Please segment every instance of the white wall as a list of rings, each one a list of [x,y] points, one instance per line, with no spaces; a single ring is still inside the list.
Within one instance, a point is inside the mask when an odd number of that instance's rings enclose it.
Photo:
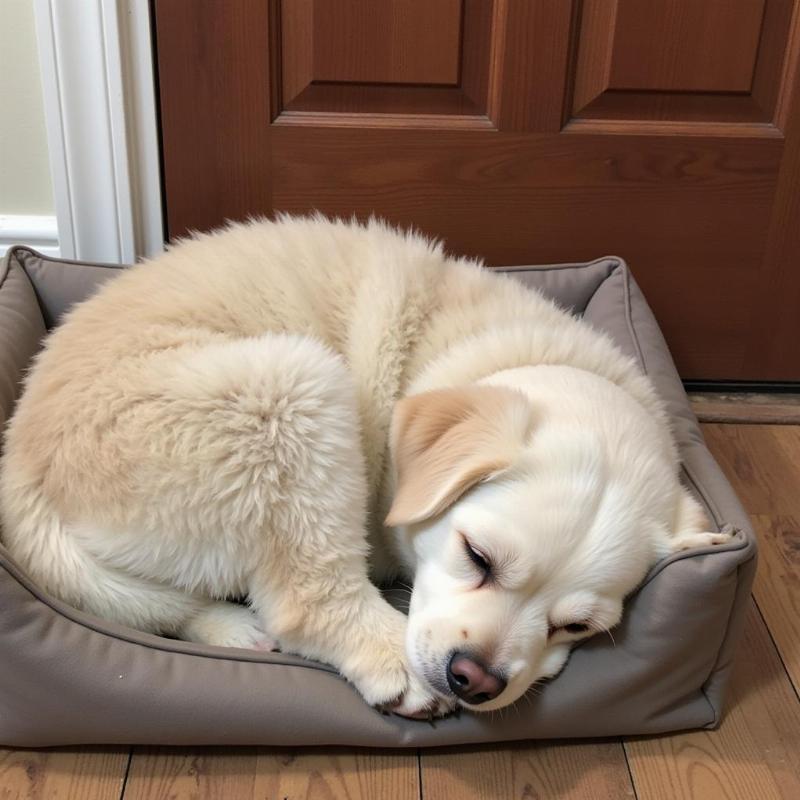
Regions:
[[[55,213],[48,154],[41,83],[32,0],[0,0],[0,215],[51,215]]]

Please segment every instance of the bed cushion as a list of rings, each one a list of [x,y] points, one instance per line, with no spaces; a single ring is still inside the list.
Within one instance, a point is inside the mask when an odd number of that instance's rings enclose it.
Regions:
[[[733,654],[755,570],[757,543],[744,511],[705,445],[656,321],[623,260],[609,256],[589,263],[511,268],[517,280],[540,289],[605,332],[649,374],[668,407],[683,460],[685,481],[702,501],[718,529],[729,525],[736,533],[730,545],[674,555],[656,565],[628,601],[623,620],[612,638],[597,636],[577,647],[561,675],[504,715],[464,714],[429,724],[378,714],[332,668],[291,656],[202,646],[140,633],[75,610],[38,589],[0,546],[0,745],[37,746],[94,743],[423,746],[535,738],[617,736],[718,726]],[[25,368],[44,337],[71,304],[86,297],[120,268],[49,259],[25,247],[11,249],[0,268],[0,420],[8,418]]]

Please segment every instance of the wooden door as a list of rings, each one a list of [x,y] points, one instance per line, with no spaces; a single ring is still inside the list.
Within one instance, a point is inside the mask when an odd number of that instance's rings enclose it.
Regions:
[[[626,258],[651,302],[685,378],[800,380],[800,47],[799,0],[273,0],[155,0],[167,219],[171,237],[256,213],[321,211],[342,216],[376,214],[445,239],[450,251],[483,256],[491,266],[587,259],[612,252]]]

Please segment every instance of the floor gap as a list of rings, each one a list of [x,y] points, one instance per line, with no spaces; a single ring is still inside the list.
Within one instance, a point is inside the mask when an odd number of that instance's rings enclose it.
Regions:
[[[120,800],[123,800],[124,798],[133,757],[134,749],[133,745],[129,750],[126,766],[119,797]]]
[[[752,596],[753,603],[775,650],[789,682],[799,703],[800,701],[800,689],[795,684],[793,677],[789,671],[783,656],[781,649],[776,641],[757,600],[755,593]]]
[[[630,783],[633,793],[633,797],[638,800],[638,792],[628,756],[625,739],[621,738],[619,741],[622,748],[624,756],[626,768],[629,776]]]

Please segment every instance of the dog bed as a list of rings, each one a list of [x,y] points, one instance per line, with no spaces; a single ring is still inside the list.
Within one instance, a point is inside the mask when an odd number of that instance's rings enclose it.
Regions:
[[[561,675],[502,714],[464,714],[428,724],[380,714],[369,707],[332,668],[288,655],[203,646],[140,633],[75,610],[38,589],[0,546],[0,743],[19,747],[94,743],[426,746],[536,738],[617,736],[714,727],[719,723],[734,647],[743,619],[756,564],[756,541],[743,509],[705,446],[656,321],[623,260],[611,257],[582,264],[511,268],[514,277],[545,292],[607,334],[649,374],[667,404],[681,452],[686,483],[702,501],[716,527],[730,526],[736,535],[728,545],[676,554],[657,564],[627,602],[624,618],[611,637],[598,635],[577,647]],[[10,415],[23,373],[48,332],[72,304],[83,299],[121,267],[53,260],[23,246],[9,250],[0,269],[0,423]]]

